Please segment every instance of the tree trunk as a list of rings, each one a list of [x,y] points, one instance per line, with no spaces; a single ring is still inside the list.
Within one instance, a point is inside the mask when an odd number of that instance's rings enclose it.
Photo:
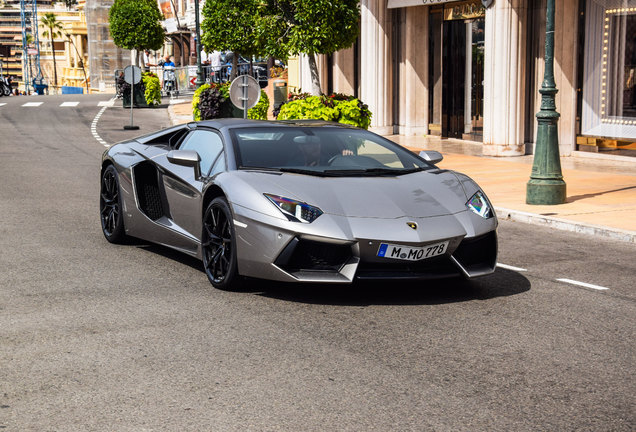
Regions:
[[[237,52],[233,52],[232,67],[230,78],[230,81],[232,81],[237,77],[238,73],[238,61],[239,53]]]
[[[311,94],[317,96],[322,94],[319,73],[315,56],[315,54],[311,53],[307,54],[309,67],[310,71],[312,88],[311,89]]]
[[[54,44],[53,38],[51,36],[51,47],[53,56],[54,68],[54,86],[57,87],[57,82],[58,80],[56,66],[56,60]],[[50,31],[52,35],[52,28]]]

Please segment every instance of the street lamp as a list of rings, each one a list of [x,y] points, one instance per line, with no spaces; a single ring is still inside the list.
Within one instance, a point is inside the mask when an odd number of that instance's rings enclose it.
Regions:
[[[202,68],[201,57],[200,32],[199,7],[199,0],[195,0],[194,5],[195,3],[195,46],[197,57],[197,71],[196,88],[198,88],[204,84],[203,72]]]
[[[536,114],[538,120],[537,139],[532,170],[527,186],[526,204],[545,205],[562,204],[566,202],[566,184],[563,179],[560,163],[560,158],[558,140],[558,121],[560,114],[556,111],[555,94],[558,92],[554,78],[554,28],[555,0],[547,0],[546,24],[545,61],[544,78],[540,92],[542,96],[540,111]]]

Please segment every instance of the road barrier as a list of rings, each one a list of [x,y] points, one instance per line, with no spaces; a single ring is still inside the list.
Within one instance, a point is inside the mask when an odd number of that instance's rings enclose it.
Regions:
[[[183,94],[193,93],[196,89],[197,69],[197,65],[189,65],[175,67],[175,74],[177,85],[177,90]],[[231,74],[231,65],[214,66],[206,65],[202,65],[204,80],[207,83],[224,83],[229,81]],[[253,62],[252,64],[248,63],[238,63],[238,70],[239,74],[248,74],[254,77],[262,88],[267,87],[267,65],[263,62]],[[163,68],[160,66],[151,66],[145,70],[152,72],[158,76],[163,90]],[[115,70],[115,82],[123,70]],[[117,94],[120,95],[120,90],[116,84]]]

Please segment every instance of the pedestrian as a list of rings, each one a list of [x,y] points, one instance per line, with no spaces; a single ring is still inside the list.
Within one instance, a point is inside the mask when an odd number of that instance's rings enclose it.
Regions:
[[[150,71],[150,67],[153,67],[158,65],[154,64],[154,59],[149,50],[144,50],[144,54],[143,55],[145,71],[147,72]]]
[[[165,58],[165,60],[163,64],[164,67],[169,66],[175,67],[175,63],[171,60],[171,56],[170,55],[166,55]]]
[[[221,51],[216,50],[211,53],[209,57],[211,70],[211,74],[214,82],[220,82],[221,80],[220,74],[222,66]]]

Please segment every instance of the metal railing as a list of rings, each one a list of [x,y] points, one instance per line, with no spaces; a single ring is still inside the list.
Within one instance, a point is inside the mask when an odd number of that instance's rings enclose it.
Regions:
[[[176,90],[182,94],[187,94],[192,93],[196,90],[197,68],[196,64],[195,65],[183,66],[175,67],[174,71],[176,82]],[[229,81],[231,74],[232,65],[213,66],[207,65],[203,65],[203,75],[206,83],[224,83]],[[266,63],[256,62],[251,63],[238,63],[238,75],[247,74],[251,75],[258,81],[262,88],[267,85],[267,68]],[[148,69],[158,76],[163,90],[164,88],[164,68],[160,66],[153,66]],[[116,81],[122,70],[116,70],[114,76]],[[118,97],[120,93],[118,86],[115,85]]]

